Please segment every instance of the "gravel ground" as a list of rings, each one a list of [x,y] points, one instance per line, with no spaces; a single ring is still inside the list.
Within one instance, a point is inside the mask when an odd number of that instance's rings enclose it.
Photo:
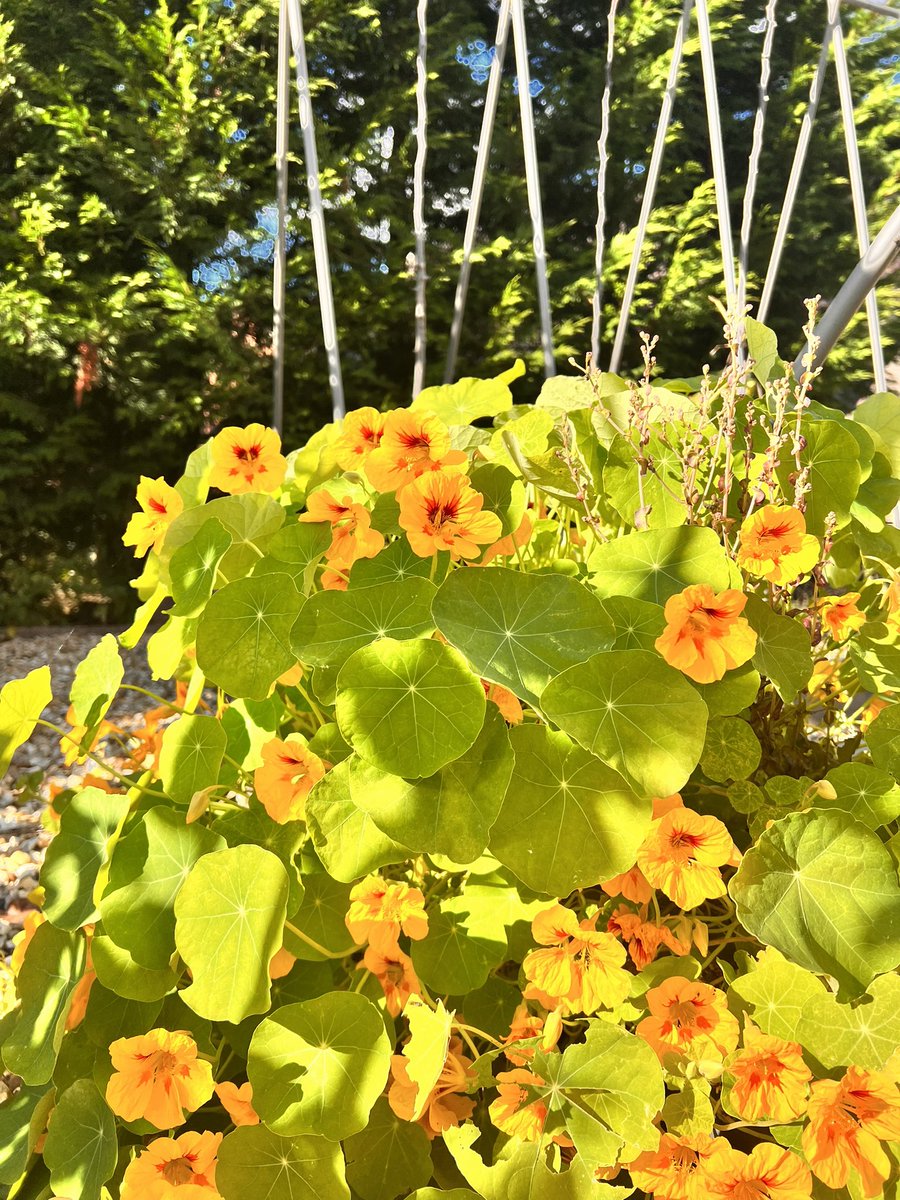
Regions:
[[[64,787],[71,777],[85,774],[90,768],[90,763],[68,769],[64,764],[57,733],[39,726],[28,742],[17,750],[8,773],[0,779],[0,956],[10,951],[12,936],[19,930],[31,905],[27,897],[37,883],[38,870],[50,835],[42,823],[50,786]],[[0,686],[44,664],[50,665],[54,698],[42,718],[65,728],[69,690],[77,665],[106,632],[120,633],[119,629],[76,627],[38,627],[14,630],[12,637],[0,641]],[[168,698],[174,694],[170,683],[151,680],[143,647],[122,653],[125,666],[124,682],[144,687]],[[122,691],[110,710],[109,719],[125,731],[141,723],[141,713],[155,705],[153,701],[134,692]]]

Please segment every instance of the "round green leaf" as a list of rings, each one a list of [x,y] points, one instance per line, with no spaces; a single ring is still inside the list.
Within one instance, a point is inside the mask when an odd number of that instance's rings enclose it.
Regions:
[[[814,975],[784,958],[777,950],[770,948],[759,954],[756,960],[750,959],[748,973],[735,977],[729,991],[730,1005],[737,1014],[745,1011],[764,1032],[789,1041],[798,1041],[800,1026],[804,1014],[826,990],[822,982]]]
[[[350,1200],[350,1192],[345,1180],[343,1156],[339,1145],[318,1137],[282,1138],[260,1125],[237,1128],[222,1141],[217,1157],[216,1188],[225,1200],[244,1200],[257,1196],[262,1200]]]
[[[267,560],[280,564],[294,580],[296,585],[305,595],[309,594],[314,582],[316,566],[331,544],[333,532],[329,523],[296,523],[284,525],[267,544]]]
[[[815,798],[815,808],[820,809],[836,808],[847,812],[870,828],[875,829],[896,820],[900,813],[900,788],[888,773],[862,763],[850,762],[834,768],[826,774],[826,780],[835,790],[834,798],[819,794]]]
[[[338,673],[336,715],[342,734],[360,756],[382,770],[412,778],[430,776],[470,748],[482,728],[486,704],[485,693],[478,679],[470,672],[464,658],[453,648],[434,641],[401,642],[386,638],[353,653]]]
[[[217,783],[227,744],[227,734],[221,722],[214,717],[197,714],[183,714],[167,726],[163,734],[159,764],[160,779],[167,794],[178,804],[189,805],[195,793]]]
[[[602,652],[562,673],[547,686],[540,701],[547,716],[585,748],[635,783],[637,790],[650,796],[667,796],[680,790],[698,763],[704,744],[707,720],[707,707],[684,676],[647,650]]]
[[[471,486],[484,497],[483,511],[495,513],[501,521],[501,536],[511,535],[519,529],[526,510],[526,495],[524,483],[504,466],[494,463],[479,463],[469,473]]]
[[[352,799],[349,781],[353,756],[340,763],[312,788],[306,802],[306,821],[317,853],[329,875],[340,882],[349,883],[383,866],[413,857],[413,851],[399,844],[382,832],[368,815]]]
[[[241,495],[225,496],[185,510],[168,528],[161,557],[164,563],[170,563],[176,551],[193,539],[202,526],[212,519],[216,518],[232,537],[232,543],[218,566],[224,579],[233,580],[249,574],[263,550],[284,523],[286,511],[271,497],[256,492]]]
[[[195,863],[204,855],[224,848],[224,839],[200,824],[185,825],[183,814],[158,806],[145,813],[140,821],[115,847],[110,866],[108,884],[100,903],[104,931],[116,945],[127,951],[138,965],[153,971],[166,971],[175,947],[175,899]]]
[[[337,1141],[365,1128],[370,1110],[381,1093],[387,1079],[392,1049],[379,1011],[371,1001],[353,992],[330,992],[315,999],[282,1007],[260,1023],[251,1040],[247,1074],[253,1087],[254,1104],[264,1124],[275,1133],[292,1136],[313,1134]]]
[[[129,811],[129,799],[123,795],[111,794],[93,787],[83,789],[70,800],[62,815],[59,832],[49,845],[41,874],[41,880],[46,892],[44,911],[48,919],[59,928],[73,930],[97,918],[98,914],[94,898],[94,890],[99,872],[106,863],[109,840]]]
[[[728,671],[722,679],[708,684],[695,684],[696,689],[707,706],[710,718],[736,715],[753,703],[759,690],[761,681],[759,673],[750,662],[736,669]]]
[[[92,961],[99,983],[108,990],[128,999],[139,1000],[151,1002],[160,999],[174,989],[178,978],[169,965],[163,969],[155,970],[144,967],[135,961],[128,951],[118,946],[110,937],[95,934],[91,943]]]
[[[223,837],[229,846],[253,843],[276,855],[283,864],[290,883],[287,911],[291,913],[300,905],[304,897],[304,884],[298,867],[297,856],[305,837],[303,822],[291,821],[282,825],[272,821],[261,804],[253,798],[247,809],[233,809],[225,813],[214,822],[213,829]]]
[[[214,517],[205,521],[190,540],[173,553],[169,566],[169,572],[172,594],[175,604],[172,610],[177,616],[186,617],[198,616],[212,594],[220,562],[232,543],[232,536],[220,521]]]
[[[900,779],[900,705],[892,705],[879,713],[867,730],[866,740],[874,765],[882,770],[889,773],[896,779]]]
[[[740,921],[749,932],[810,971],[833,976],[846,996],[860,995],[875,976],[893,969],[900,963],[900,887],[894,862],[878,836],[843,812],[797,812],[778,821],[762,833],[756,845],[746,853],[730,887]]]
[[[704,774],[713,781],[722,783],[746,779],[760,764],[762,749],[758,739],[747,722],[735,717],[727,718],[716,718],[710,721],[707,728],[706,740],[700,762]]]
[[[386,1099],[379,1098],[371,1112],[366,1128],[345,1140],[344,1149],[347,1165],[347,1180],[361,1200],[390,1200],[428,1182],[433,1170],[428,1136],[419,1125],[396,1117]]]
[[[681,528],[638,531],[593,547],[588,561],[593,588],[602,597],[625,596],[662,604],[671,596],[693,584],[706,583],[718,591],[731,586],[732,576],[728,559],[715,532],[708,528],[691,526]]]
[[[630,527],[636,524],[635,516],[642,507],[651,509],[646,515],[646,522],[652,530],[676,527],[684,524],[687,511],[683,500],[682,465],[678,452],[668,447],[659,435],[651,432],[649,441],[643,452],[653,459],[654,470],[643,475],[640,483],[634,448],[629,441],[617,435],[609,447],[607,460],[603,470],[603,485],[607,500]]]
[[[851,505],[855,499],[861,483],[860,450],[858,441],[840,420],[808,420],[803,421],[803,432],[806,444],[800,453],[800,467],[808,469],[811,491],[807,494],[805,517],[808,531],[821,539],[825,529],[828,514],[833,512],[837,519],[837,529],[841,528],[849,522]],[[792,487],[789,477],[797,469],[794,460],[790,455],[784,455],[777,473],[782,487],[788,495]]]
[[[448,898],[438,907],[429,909],[429,929],[426,938],[411,944],[411,956],[416,973],[429,988],[441,994],[465,994],[483,985],[492,970],[507,958],[507,941],[504,926],[497,913],[470,899],[465,894]]]
[[[278,857],[254,845],[245,845],[202,856],[193,867],[175,900],[175,938],[178,951],[193,975],[192,983],[180,993],[182,1000],[198,1014],[209,1019],[239,1023],[245,1016],[268,1011],[270,996],[269,962],[281,946],[290,881]]]
[[[602,609],[612,621],[614,626],[614,637],[609,649],[642,649],[653,652],[657,638],[662,634],[666,624],[663,607],[657,604],[624,596],[611,596],[601,601]]]
[[[637,850],[649,827],[651,806],[648,800],[638,797],[618,773],[573,743],[564,733],[552,732],[543,726],[531,725],[514,728],[509,734],[516,761],[502,807],[490,834],[490,851],[532,890],[563,897],[579,887],[591,886],[632,867]]]
[[[494,416],[509,409],[514,404],[509,384],[526,373],[523,360],[517,359],[512,367],[491,379],[464,377],[451,384],[436,385],[423,389],[413,401],[412,410],[434,413],[449,425],[466,425],[479,418]]]
[[[114,1174],[118,1157],[118,1145],[115,1118],[92,1081],[85,1079],[75,1083],[60,1096],[50,1118],[43,1154],[56,1195],[78,1196],[80,1200],[99,1200],[102,1185]]]
[[[233,696],[264,700],[275,680],[296,662],[290,643],[290,632],[303,601],[290,575],[268,574],[257,578],[240,579],[226,586],[212,596],[201,615],[197,630],[197,661],[207,678]]]
[[[333,590],[316,593],[305,604],[292,629],[291,640],[296,658],[306,664],[340,666],[355,651],[383,637],[404,641],[429,635],[435,626],[430,611],[435,588],[427,579],[410,578],[404,581],[384,583],[344,592]]]
[[[440,632],[465,655],[479,675],[512,690],[518,696],[534,704],[551,678],[590,655],[609,646],[613,639],[612,623],[592,593],[579,582],[562,576],[530,574],[501,567],[490,567],[479,570],[465,569],[453,571],[439,589],[433,604],[434,619]]]
[[[334,879],[324,871],[303,875],[304,891],[302,905],[290,914],[290,923],[336,958],[352,953],[356,948],[346,926],[345,917],[350,906],[350,886]],[[285,947],[298,959],[322,962],[322,955],[286,928],[284,938]]]
[[[776,613],[768,604],[751,594],[747,599],[745,614],[750,625],[757,632],[757,646],[752,661],[761,674],[769,678],[784,701],[792,702],[798,692],[806,687],[812,672],[812,657],[809,633],[798,620]]]
[[[463,863],[472,862],[482,854],[488,844],[489,832],[499,812],[513,766],[513,756],[505,723],[494,705],[488,704],[481,733],[470,748],[431,777],[420,780],[408,780],[383,771],[354,756],[349,773],[351,796],[360,809],[367,813],[386,835],[419,852],[444,853]]]
[[[827,1070],[853,1065],[868,1070],[882,1070],[900,1045],[900,978],[895,974],[886,974],[873,980],[866,995],[856,1004],[840,1003],[832,993],[822,990],[804,1006],[795,1037]]]
[[[391,543],[372,559],[359,559],[350,570],[350,588],[356,590],[390,582],[397,582],[412,578],[428,578],[430,573],[433,560],[419,556],[413,551],[406,537]]]
[[[46,1113],[52,1105],[54,1098],[54,1089],[22,1087],[7,1097],[0,1106],[0,1184],[14,1184],[23,1173],[38,1136],[33,1130],[33,1123],[40,1122],[40,1129],[42,1133],[46,1120]]]

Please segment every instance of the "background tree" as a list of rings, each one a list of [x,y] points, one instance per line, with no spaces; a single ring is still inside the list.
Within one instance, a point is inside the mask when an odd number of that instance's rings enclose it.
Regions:
[[[0,412],[6,447],[0,471],[0,619],[31,622],[73,605],[113,618],[127,611],[133,563],[119,541],[138,473],[174,475],[187,450],[221,422],[265,419],[270,407],[271,229],[273,192],[275,0],[99,0],[92,6],[58,0],[51,29],[39,0],[1,0],[0,122]],[[414,154],[415,7],[407,0],[304,3],[345,380],[349,403],[388,406],[408,397],[412,374],[411,165]],[[589,342],[596,201],[596,148],[606,45],[605,11],[579,0],[528,6],[531,52],[558,360],[582,359]],[[720,322],[708,298],[723,293],[698,45],[690,40],[638,291],[625,367],[635,369],[640,327],[660,335],[660,367],[671,375],[693,375],[717,346]],[[429,31],[429,383],[441,378],[484,91],[484,44],[492,43],[497,13],[482,0],[450,0],[435,9]],[[512,54],[502,92],[459,373],[490,373],[522,355],[531,369],[520,395],[535,395],[540,382],[540,354]],[[619,6],[610,146],[604,354],[611,345],[680,1],[646,0]],[[771,321],[788,351],[796,346],[805,295],[832,296],[857,257],[834,75],[829,76]],[[820,0],[800,0],[783,15],[776,34],[767,135],[758,184],[750,300],[757,298],[825,20]],[[889,212],[900,190],[900,87],[884,20],[859,11],[847,21],[863,165],[873,227]],[[289,261],[286,442],[297,445],[328,417],[330,408],[300,161],[294,160]],[[717,0],[711,5],[733,219],[738,226],[758,79],[762,4]],[[836,352],[817,395],[846,406],[869,388],[870,370],[864,320],[858,319]],[[900,293],[888,282],[878,290],[889,357],[900,339]],[[93,593],[110,599],[92,607],[80,599]]]

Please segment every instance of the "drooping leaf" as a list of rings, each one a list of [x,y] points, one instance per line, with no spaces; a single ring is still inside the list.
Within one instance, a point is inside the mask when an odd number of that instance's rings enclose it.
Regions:
[[[219,520],[214,517],[205,521],[190,540],[176,550],[169,564],[169,572],[172,595],[175,602],[173,611],[178,617],[197,617],[212,594],[219,565],[232,543],[232,535]]]
[[[22,679],[8,681],[0,691],[0,776],[5,775],[16,749],[29,739],[44,709],[52,700],[51,677],[49,667],[43,666],[33,670]]]
[[[118,691],[124,676],[124,669],[115,635],[106,633],[91,649],[86,656],[77,666],[70,691],[70,701],[73,709],[74,723],[91,728],[98,724],[109,708]]]
[[[167,794],[178,804],[188,805],[196,792],[215,784],[218,780],[227,744],[227,734],[221,722],[214,717],[197,714],[183,714],[165,728],[163,735],[159,763],[160,780]]]
[[[471,747],[432,776],[419,780],[409,780],[384,772],[354,756],[349,772],[350,791],[355,804],[371,817],[380,830],[400,843],[422,852],[444,853],[466,863],[473,861],[486,849],[490,830],[500,809],[513,767],[513,756],[505,723],[494,705],[487,705],[483,729]]]
[[[607,1022],[592,1021],[582,1042],[571,1045],[560,1055],[538,1051],[534,1060],[534,1072],[545,1081],[544,1097],[549,1111],[559,1111],[580,1154],[595,1166],[609,1166],[621,1157],[630,1158],[638,1151],[657,1147],[658,1131],[652,1123],[664,1101],[662,1070],[654,1052],[643,1040]]]
[[[650,823],[650,802],[637,796],[618,773],[575,744],[564,733],[550,731],[544,726],[530,725],[513,729],[509,734],[516,761],[499,816],[490,833],[491,852],[531,889],[555,896],[565,896],[578,887],[590,886],[630,868]]]
[[[60,929],[74,930],[98,917],[94,889],[98,874],[107,861],[108,841],[129,811],[129,801],[126,796],[106,792],[94,787],[86,787],[73,796],[65,809],[60,822],[60,830],[48,847],[40,879],[46,891],[44,911],[48,919]]]
[[[238,1128],[225,1137],[217,1153],[216,1188],[225,1200],[243,1200],[255,1196],[269,1200],[350,1200],[350,1192],[345,1179],[343,1155],[339,1144],[315,1136],[280,1137],[262,1125]]]
[[[197,630],[197,661],[207,678],[233,696],[264,700],[276,679],[295,663],[295,658],[290,643],[290,631],[304,600],[289,575],[272,574],[237,580],[215,593],[208,602],[200,618]]]
[[[108,936],[95,934],[91,943],[92,961],[99,983],[107,989],[127,999],[150,1001],[160,999],[175,988],[177,976],[170,966],[157,970],[147,968],[136,962],[129,952],[119,946]]]
[[[715,532],[708,528],[692,526],[683,528],[639,531],[594,547],[588,560],[593,588],[600,597],[625,596],[660,604],[692,584],[707,583],[717,592],[732,585],[732,575],[728,559]]]
[[[760,384],[765,384],[772,375],[779,370],[778,344],[776,334],[761,322],[746,315],[744,319],[744,329],[749,356],[752,361],[752,373]]]
[[[306,664],[341,666],[352,653],[382,637],[403,641],[429,635],[434,626],[430,607],[436,589],[427,579],[411,578],[404,581],[390,582],[344,592],[332,590],[316,593],[306,602],[292,629],[291,642],[296,658]]]
[[[680,790],[699,761],[705,738],[707,719],[707,707],[683,675],[650,651],[626,650],[598,654],[560,674],[547,686],[540,700],[548,717],[586,749],[635,783],[636,789],[646,795],[666,796]]]
[[[900,965],[900,885],[892,858],[876,834],[848,815],[837,811],[796,813],[775,822],[746,854],[730,886],[739,919],[749,932],[810,971],[831,975],[838,980],[842,993],[851,997],[862,993],[875,976]]]
[[[365,1128],[370,1110],[385,1086],[390,1064],[391,1049],[379,1011],[371,1001],[353,992],[331,992],[311,1000],[284,1006],[262,1020],[252,1038],[248,1062],[248,1076],[253,1087],[254,1104],[263,1122],[275,1133],[292,1136],[312,1134],[337,1141]]]
[[[613,639],[612,623],[594,597],[578,581],[555,575],[535,575],[499,567],[481,569],[453,571],[439,589],[433,605],[434,618],[441,633],[466,656],[479,675],[512,690],[517,696],[534,704],[551,678],[597,651],[608,647]]]
[[[769,678],[784,701],[790,703],[801,689],[805,688],[812,672],[812,657],[809,634],[800,622],[790,617],[777,613],[767,604],[756,596],[749,595],[745,609],[745,616],[757,635],[757,643],[752,662],[761,674]]]
[[[432,1174],[431,1146],[427,1135],[420,1125],[399,1119],[392,1111],[386,1099],[378,1098],[365,1128],[345,1140],[344,1149],[347,1165],[347,1180],[360,1200],[393,1200],[428,1181]]]
[[[21,1005],[1,1047],[5,1068],[18,1075],[29,1085],[46,1084],[51,1077],[64,1033],[72,992],[83,974],[86,955],[84,936],[80,933],[61,930],[47,922],[40,925],[35,932],[18,975],[16,989]]]
[[[888,773],[862,763],[850,762],[834,768],[826,774],[826,781],[835,790],[833,798],[821,793],[816,796],[814,806],[818,809],[838,808],[849,813],[857,820],[874,829],[890,823],[900,817],[900,787]]]
[[[409,1025],[410,1037],[403,1050],[408,1078],[416,1087],[412,1119],[417,1121],[425,1110],[431,1093],[443,1070],[449,1046],[454,1013],[447,1011],[439,999],[436,1008],[432,1010],[419,996],[411,995],[404,1008],[404,1015]]]
[[[8,1094],[0,1106],[0,1184],[13,1184],[21,1177],[38,1136],[32,1133],[32,1123],[53,1100],[53,1091],[42,1087],[24,1086],[14,1093]]]
[[[269,963],[281,946],[289,887],[288,877],[278,857],[254,845],[245,845],[205,855],[195,863],[175,899],[175,939],[178,950],[192,974],[192,983],[179,994],[185,1003],[201,1016],[238,1023],[250,1014],[268,1011],[270,992]]]
[[[152,971],[166,971],[175,948],[175,899],[193,867],[202,856],[224,848],[225,842],[220,836],[199,824],[186,825],[183,815],[161,806],[149,810],[116,847],[111,860],[108,884],[99,904],[104,932],[140,966]]]
[[[79,1196],[79,1200],[100,1200],[102,1186],[114,1173],[118,1157],[118,1145],[115,1118],[92,1081],[84,1078],[62,1092],[51,1115],[43,1155],[50,1172],[55,1195]]]
[[[853,420],[863,425],[876,436],[885,449],[895,475],[900,475],[900,407],[896,394],[889,392],[881,392],[865,398],[854,409]]]
[[[413,856],[413,851],[399,844],[378,829],[371,817],[354,802],[350,789],[349,778],[353,761],[352,757],[340,763],[312,788],[306,802],[306,819],[316,851],[330,876],[343,883],[350,883],[385,865],[402,861]]]
[[[429,930],[426,938],[412,943],[411,956],[418,977],[431,989],[442,994],[465,994],[483,985],[492,969],[500,965],[507,956],[507,940],[504,926],[497,913],[487,910],[464,894],[450,897],[429,911]]]
[[[436,641],[403,642],[385,638],[352,654],[338,673],[336,715],[342,734],[360,756],[385,771],[414,778],[431,775],[470,748],[482,728],[486,703],[484,690],[459,652]]]

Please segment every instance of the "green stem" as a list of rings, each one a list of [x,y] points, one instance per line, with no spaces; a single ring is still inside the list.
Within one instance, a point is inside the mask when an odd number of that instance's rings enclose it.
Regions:
[[[149,788],[139,786],[135,780],[129,778],[111,766],[102,758],[89,750],[85,751],[81,750],[81,754],[90,759],[103,769],[130,789],[138,787],[141,792],[147,795],[154,796],[164,799],[168,799],[165,793]],[[63,729],[55,724],[39,718],[36,724],[50,729],[63,738],[71,740],[73,745],[78,745],[70,737],[70,731]]]
[[[357,949],[355,944],[346,950],[338,952],[331,952],[303,932],[289,921],[285,921],[284,927],[300,940],[304,942],[321,955],[326,958],[336,960],[343,959]]]

